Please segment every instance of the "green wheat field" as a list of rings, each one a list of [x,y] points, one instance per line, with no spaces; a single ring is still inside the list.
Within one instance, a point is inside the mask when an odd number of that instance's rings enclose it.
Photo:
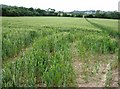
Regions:
[[[118,20],[103,19],[87,18],[83,18],[61,17],[2,17],[2,87],[118,87],[118,54],[119,46],[118,41],[120,34],[118,31]]]

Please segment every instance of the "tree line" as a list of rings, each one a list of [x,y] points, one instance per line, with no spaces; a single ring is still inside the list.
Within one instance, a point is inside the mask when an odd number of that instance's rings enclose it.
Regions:
[[[49,16],[47,15],[52,16],[56,15],[55,9],[52,9],[50,8],[46,10],[38,9],[40,8],[36,9],[35,9],[31,7],[32,8],[21,7],[13,6],[1,5],[2,10],[1,8],[2,12],[2,16]]]
[[[31,7],[31,8],[22,7],[12,6],[4,5],[0,5],[0,10],[1,10],[0,12],[2,12],[2,16],[54,16],[69,17],[81,17],[85,16],[83,17],[94,18],[101,18],[116,19],[120,19],[120,12],[114,11],[102,11],[98,10],[93,13],[92,13],[88,11],[86,12],[87,11],[82,12],[84,11],[73,12],[75,11],[71,12],[56,11],[55,9],[49,8],[45,10],[38,8],[36,9]]]

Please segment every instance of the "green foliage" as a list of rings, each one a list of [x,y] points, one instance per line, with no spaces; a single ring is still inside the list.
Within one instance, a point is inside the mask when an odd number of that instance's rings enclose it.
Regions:
[[[3,35],[2,44],[3,45],[4,45],[2,48],[2,58],[5,59],[7,57],[11,57],[19,53],[21,49],[27,46],[31,44],[29,43],[32,43],[35,37],[39,36],[38,35],[36,31],[32,31],[22,30],[17,30],[11,29],[13,30],[8,30],[4,32],[3,31],[2,37]]]
[[[69,46],[67,41],[66,39],[55,39],[57,35],[53,35],[50,37],[46,37],[41,40],[39,40],[33,45],[33,49],[32,49],[28,52],[24,56],[14,63],[11,64],[11,63],[6,64],[5,66],[8,66],[9,64],[9,67],[5,67],[4,69],[3,75],[4,75],[3,80],[3,86],[10,86],[7,84],[14,84],[14,86],[33,86],[37,84],[37,79],[40,79],[43,84],[46,84],[46,86],[69,86],[72,84],[73,80],[71,74],[74,77],[72,70],[71,64],[70,64],[71,62],[69,50],[67,50]],[[9,77],[9,80],[6,80],[9,73],[7,74],[4,74],[4,73],[8,72],[6,71],[9,70],[10,74],[13,77]],[[58,34],[60,36],[64,34]],[[8,69],[11,68],[12,66],[12,70],[10,69]],[[21,85],[16,85],[19,84]],[[19,75],[19,79],[18,77]]]
[[[2,51],[3,51],[2,55],[3,59],[8,60],[10,61],[3,64],[2,74],[3,72],[2,83],[3,81],[2,86],[5,87],[38,87],[42,86],[42,87],[46,86],[47,87],[64,87],[75,86],[75,74],[72,65],[71,44],[76,43],[76,48],[77,48],[81,63],[83,63],[81,67],[85,71],[82,71],[83,78],[87,83],[91,76],[95,76],[98,72],[100,68],[101,64],[100,66],[101,61],[93,58],[92,56],[101,55],[107,55],[116,54],[118,50],[119,47],[118,42],[116,37],[109,36],[109,32],[105,31],[101,28],[92,25],[87,21],[85,19],[71,18],[55,18],[45,17],[47,18],[41,17],[42,18],[36,17],[32,18],[28,17],[22,18],[23,17],[15,18],[10,18],[7,17],[3,18],[3,30],[2,39],[3,37],[2,44],[3,46]],[[17,60],[11,61],[10,60],[11,56],[14,60],[15,55]],[[111,64],[114,68],[116,63],[112,64]],[[21,56],[17,55],[21,52]],[[110,77],[111,76],[108,72],[108,76]],[[24,51],[23,50],[23,49],[28,49]],[[114,30],[111,26],[110,28]],[[110,22],[109,20],[108,23]]]
[[[120,12],[114,11],[104,11],[96,10],[98,11],[93,10],[87,11],[78,11],[66,12],[60,11],[56,12],[55,9],[49,8],[46,10],[41,9],[39,8],[35,9],[31,7],[31,8],[22,7],[12,6],[4,5],[0,5],[0,10],[2,10],[2,16],[55,16],[70,17],[83,17],[83,15],[88,18],[100,18],[115,19],[120,19]]]

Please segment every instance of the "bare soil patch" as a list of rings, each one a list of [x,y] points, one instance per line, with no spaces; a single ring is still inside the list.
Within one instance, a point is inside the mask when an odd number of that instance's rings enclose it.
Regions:
[[[76,85],[79,87],[106,87],[106,83],[108,82],[110,84],[109,87],[118,87],[118,71],[117,69],[113,69],[111,70],[111,63],[115,62],[113,61],[116,60],[116,56],[113,54],[99,55],[95,55],[91,58],[89,59],[91,59],[90,64],[90,65],[92,69],[94,65],[95,67],[95,63],[96,61],[94,60],[98,60],[100,65],[99,64],[99,69],[97,73],[94,75],[93,73],[92,75],[90,74],[87,76],[89,77],[87,82],[84,78],[83,70],[84,72],[82,65],[83,67],[83,63],[80,58],[78,51],[76,47],[76,43],[72,43],[71,45],[72,55],[72,63],[73,61],[72,65],[76,76]],[[112,74],[112,76],[111,80],[108,80],[109,75],[108,77],[108,75],[109,71],[112,71],[111,76]],[[91,74],[91,70],[88,69],[88,70]]]

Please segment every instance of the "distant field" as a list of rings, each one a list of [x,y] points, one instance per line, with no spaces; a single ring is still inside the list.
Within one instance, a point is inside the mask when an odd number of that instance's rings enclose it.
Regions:
[[[36,87],[49,87],[53,86],[58,87],[67,87],[72,86],[87,87],[91,86],[92,87],[118,87],[118,70],[117,72],[118,66],[118,48],[119,50],[118,41],[120,35],[118,32],[118,26],[117,28],[118,20],[98,19],[73,18],[63,17],[3,17],[2,20],[2,62],[3,60],[2,71],[3,75],[2,80],[2,87],[23,87],[27,86],[31,87],[35,86]]]
[[[91,19],[91,21],[93,21],[104,26],[106,26],[110,27],[114,30],[118,30],[118,20],[105,19]]]

